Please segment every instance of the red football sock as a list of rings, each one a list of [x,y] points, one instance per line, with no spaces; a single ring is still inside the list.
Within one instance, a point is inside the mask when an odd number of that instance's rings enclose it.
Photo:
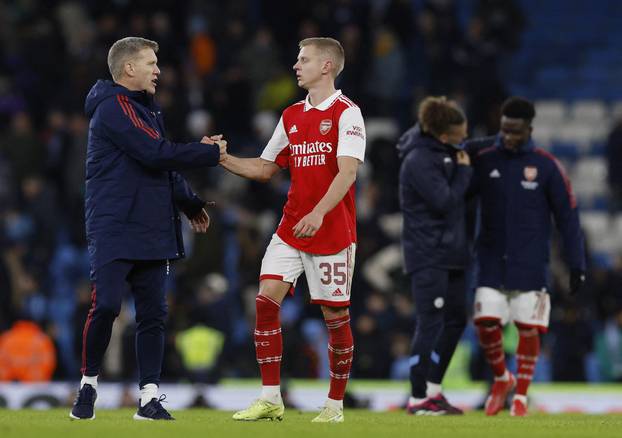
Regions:
[[[491,367],[495,377],[502,377],[505,373],[506,369],[505,360],[505,356],[503,348],[502,333],[501,327],[498,323],[493,326],[486,326],[478,323],[476,326],[477,327],[480,344],[484,352],[486,358]]]
[[[328,398],[335,400],[343,400],[352,364],[354,347],[352,333],[350,325],[350,316],[346,315],[335,319],[326,320],[329,335],[328,340],[328,350],[330,373],[330,388]]]
[[[526,396],[528,388],[531,382],[540,350],[540,339],[538,331],[536,328],[519,327],[519,341],[517,349],[517,381],[516,394]]]
[[[259,365],[262,378],[262,385],[280,385],[280,369],[283,347],[280,320],[280,304],[267,296],[259,295],[256,298],[256,325],[254,335],[257,361]]]

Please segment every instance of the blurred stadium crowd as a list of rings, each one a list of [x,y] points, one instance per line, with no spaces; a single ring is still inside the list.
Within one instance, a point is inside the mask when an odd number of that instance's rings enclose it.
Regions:
[[[367,161],[357,181],[359,238],[352,308],[356,353],[352,375],[357,378],[405,378],[408,374],[408,351],[414,323],[409,287],[402,274],[399,244],[400,218],[397,196],[398,161],[394,146],[399,134],[414,122],[414,107],[424,94],[451,95],[467,110],[471,136],[496,133],[499,104],[514,90],[533,98],[554,98],[540,103],[535,135],[561,156],[579,190],[580,207],[588,230],[588,244],[596,248],[586,290],[574,301],[564,297],[565,281],[554,281],[552,320],[536,379],[547,381],[622,381],[622,221],[618,220],[622,194],[622,124],[614,130],[615,104],[595,94],[574,97],[602,99],[585,104],[563,100],[564,95],[541,95],[515,79],[515,61],[527,62],[537,49],[521,41],[532,41],[538,14],[538,2],[524,0],[318,0],[310,3],[269,0],[191,1],[47,1],[19,0],[0,3],[0,362],[0,380],[19,378],[9,372],[8,355],[38,362],[39,371],[18,376],[23,381],[53,374],[54,380],[79,378],[82,328],[91,302],[83,221],[84,159],[88,122],[83,113],[84,97],[96,79],[109,77],[105,58],[112,42],[127,35],[143,36],[158,41],[161,78],[156,97],[163,107],[169,138],[179,141],[197,139],[206,134],[223,133],[229,141],[229,150],[236,155],[258,156],[277,122],[281,109],[302,96],[291,71],[300,38],[322,35],[340,39],[346,51],[346,67],[338,84],[362,108],[368,130]],[[245,377],[258,375],[251,332],[261,256],[280,216],[289,183],[284,175],[264,185],[233,177],[217,168],[186,174],[205,199],[216,201],[208,234],[196,237],[186,228],[187,259],[174,265],[169,297],[170,309],[164,379],[213,382],[222,377]],[[309,305],[303,280],[294,297],[283,302],[284,376],[327,377],[326,336],[319,309]],[[104,367],[107,379],[130,380],[135,376],[132,305],[126,305],[117,321]],[[473,334],[467,332],[464,343],[472,349],[469,370],[473,378],[483,378],[484,363]],[[587,140],[573,120],[608,120]],[[567,279],[559,255],[553,263],[553,278]],[[39,356],[30,358],[27,345],[38,345]],[[604,140],[611,129],[610,145]]]

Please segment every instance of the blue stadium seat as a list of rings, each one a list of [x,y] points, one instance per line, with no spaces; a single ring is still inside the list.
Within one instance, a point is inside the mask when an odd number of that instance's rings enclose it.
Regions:
[[[575,143],[554,141],[551,145],[550,149],[552,154],[556,156],[557,158],[574,162],[578,159],[580,154],[579,149]]]

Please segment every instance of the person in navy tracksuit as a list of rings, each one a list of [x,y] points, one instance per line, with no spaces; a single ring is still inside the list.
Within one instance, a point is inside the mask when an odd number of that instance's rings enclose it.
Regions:
[[[92,304],[83,330],[82,381],[78,395],[70,416],[75,419],[93,419],[98,375],[111,334],[112,325],[121,308],[123,291],[129,286],[135,301],[137,330],[136,349],[141,397],[135,419],[173,419],[162,406],[157,394],[163,357],[165,318],[167,314],[165,283],[169,270],[169,261],[184,257],[184,251],[181,233],[180,211],[187,215],[194,231],[205,232],[209,225],[209,217],[204,208],[205,202],[194,194],[182,176],[176,170],[218,165],[220,159],[226,152],[226,143],[217,137],[204,138],[199,142],[180,144],[165,139],[163,121],[160,109],[153,99],[160,71],[157,66],[157,43],[142,38],[128,37],[115,42],[108,53],[108,63],[114,82],[100,80],[91,89],[86,99],[85,110],[90,120],[86,164],[85,220],[92,281]]]
[[[472,173],[469,156],[457,146],[466,138],[466,118],[456,104],[443,98],[428,97],[419,106],[419,124],[407,131],[399,140],[398,150],[402,163],[400,171],[399,194],[404,221],[402,240],[405,270],[411,277],[411,287],[416,309],[416,328],[412,345],[410,364],[411,395],[407,407],[409,413],[418,415],[461,414],[461,410],[449,404],[442,393],[441,382],[466,324],[466,296],[464,271],[469,259],[466,233],[465,202],[464,198]]]
[[[568,178],[560,163],[549,153],[535,146],[531,138],[532,126],[535,110],[532,103],[522,98],[514,97],[507,100],[502,107],[501,130],[497,136],[467,142],[466,147],[473,160],[474,172],[472,185],[480,200],[481,225],[476,243],[478,278],[474,307],[474,318],[480,341],[488,362],[492,367],[495,379],[485,407],[487,415],[495,415],[503,408],[507,394],[516,386],[516,393],[512,402],[511,415],[522,416],[527,413],[526,394],[533,375],[540,348],[539,334],[548,328],[550,308],[548,263],[553,219],[561,237],[570,271],[570,292],[576,293],[585,280],[585,266],[584,240],[580,225],[576,201]],[[513,320],[519,331],[516,377],[507,371],[502,344],[502,325]]]

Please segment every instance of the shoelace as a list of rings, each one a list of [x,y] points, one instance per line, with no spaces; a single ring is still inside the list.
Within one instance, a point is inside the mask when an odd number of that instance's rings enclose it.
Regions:
[[[170,415],[168,412],[162,405],[163,401],[165,404],[167,396],[163,393],[155,402],[152,400],[153,405],[157,415],[161,415],[166,417],[170,417]]]
[[[87,388],[82,388],[85,390],[79,389],[77,397],[75,403],[77,405],[91,405],[94,394],[94,390],[92,387],[90,390]]]

